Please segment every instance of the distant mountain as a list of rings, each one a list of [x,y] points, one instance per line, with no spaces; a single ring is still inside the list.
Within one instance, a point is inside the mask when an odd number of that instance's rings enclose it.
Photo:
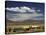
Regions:
[[[44,24],[44,20],[27,20],[19,22],[20,21],[12,21],[8,20],[7,19],[6,24],[18,25],[19,24]]]

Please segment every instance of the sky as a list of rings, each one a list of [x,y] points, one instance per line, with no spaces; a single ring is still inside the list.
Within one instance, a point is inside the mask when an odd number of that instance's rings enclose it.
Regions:
[[[39,3],[29,2],[25,2],[13,1],[6,1],[5,4],[6,16],[7,21],[8,20],[14,21],[18,21],[31,20],[44,20],[44,3]]]

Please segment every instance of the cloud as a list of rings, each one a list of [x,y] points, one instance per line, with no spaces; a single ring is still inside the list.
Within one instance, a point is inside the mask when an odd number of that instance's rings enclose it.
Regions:
[[[40,10],[37,10],[37,12],[40,12]]]
[[[15,7],[11,8],[13,7],[9,8],[6,8],[6,10],[8,10],[12,12],[12,11],[17,12],[21,12],[19,14],[11,13],[7,12],[6,16],[8,20],[15,21],[22,21],[30,19],[33,20],[42,20],[43,18],[44,17],[37,18],[35,17],[44,16],[42,13],[37,13],[35,9],[32,9],[28,7],[24,6],[25,7]],[[24,13],[27,12],[34,12],[31,14],[32,13],[28,14],[30,13]],[[40,10],[36,10],[39,12],[40,12]]]
[[[19,7],[14,7],[16,8],[6,8],[6,10],[13,11],[19,11]]]
[[[35,13],[31,14],[20,14],[22,13],[18,14],[14,14],[8,13],[7,16],[8,14],[7,18],[8,20],[15,21],[22,21],[30,19],[33,20],[42,20],[42,17],[40,18],[35,18],[35,17],[43,16],[43,14],[39,14]]]
[[[11,8],[13,7],[9,8],[6,8],[6,10],[18,12],[35,12],[36,10],[30,8],[25,6],[21,7],[15,7]]]

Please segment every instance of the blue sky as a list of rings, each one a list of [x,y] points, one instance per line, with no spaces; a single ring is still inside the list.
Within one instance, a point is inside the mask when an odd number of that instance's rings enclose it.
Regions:
[[[7,12],[6,16],[8,20],[17,21],[21,21],[30,19],[31,20],[43,20],[44,18],[44,3],[40,3],[28,2],[23,2],[11,1],[6,1],[8,2],[4,2],[6,3],[6,8],[5,6],[6,10],[6,14]]]

